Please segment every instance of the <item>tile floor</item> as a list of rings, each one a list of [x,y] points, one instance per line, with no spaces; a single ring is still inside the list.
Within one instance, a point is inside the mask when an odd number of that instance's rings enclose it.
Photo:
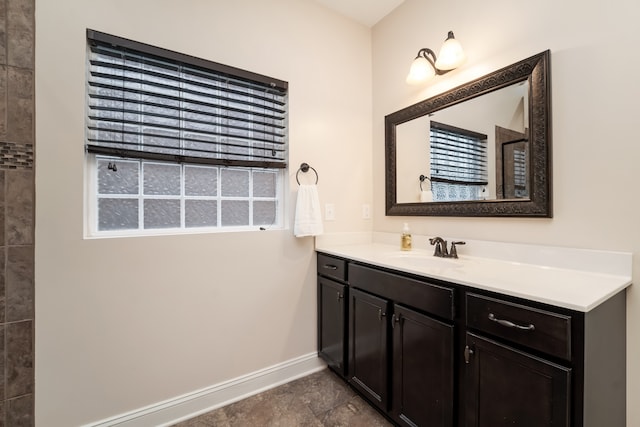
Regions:
[[[283,385],[186,421],[174,425],[173,427],[292,427],[305,426],[384,427],[393,426],[388,421],[365,402],[336,375],[326,368],[319,372]]]

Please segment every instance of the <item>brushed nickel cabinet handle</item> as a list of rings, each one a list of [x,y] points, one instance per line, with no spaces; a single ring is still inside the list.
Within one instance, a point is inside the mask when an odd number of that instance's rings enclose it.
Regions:
[[[511,328],[528,331],[532,331],[535,330],[535,325],[531,324],[525,326],[519,325],[510,321],[497,318],[493,313],[489,313],[488,318],[488,319],[501,325],[506,327]]]
[[[322,267],[325,269],[333,270],[337,270],[338,268],[337,266],[329,264],[326,264]]]

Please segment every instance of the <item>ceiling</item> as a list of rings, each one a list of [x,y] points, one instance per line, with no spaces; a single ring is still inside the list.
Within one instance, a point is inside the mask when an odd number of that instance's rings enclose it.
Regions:
[[[369,27],[373,26],[382,18],[388,14],[405,0],[314,0],[335,11]]]

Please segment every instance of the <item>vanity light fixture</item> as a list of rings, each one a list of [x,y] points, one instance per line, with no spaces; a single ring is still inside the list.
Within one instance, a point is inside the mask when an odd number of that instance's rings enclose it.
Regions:
[[[427,81],[436,75],[441,75],[458,67],[465,61],[465,55],[461,45],[455,38],[453,31],[449,31],[447,38],[443,44],[437,57],[432,49],[426,48],[420,49],[412,64],[406,79],[407,84],[419,84]]]

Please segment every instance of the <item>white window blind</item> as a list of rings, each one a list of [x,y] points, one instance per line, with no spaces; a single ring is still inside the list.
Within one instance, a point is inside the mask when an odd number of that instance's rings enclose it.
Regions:
[[[220,64],[87,29],[89,47],[87,140],[86,149],[91,153],[140,159],[252,167],[285,168],[287,156],[286,122],[288,83]]]

